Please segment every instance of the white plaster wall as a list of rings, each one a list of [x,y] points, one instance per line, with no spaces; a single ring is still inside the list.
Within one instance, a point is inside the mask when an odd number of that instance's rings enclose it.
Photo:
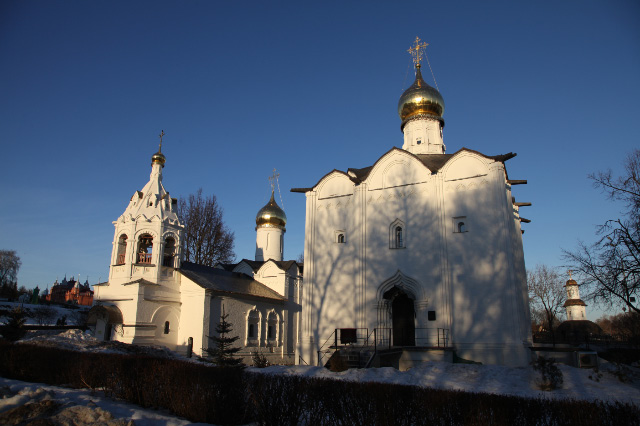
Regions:
[[[380,286],[389,281],[400,271],[415,293],[417,335],[430,332],[419,328],[449,329],[450,344],[460,347],[469,357],[481,358],[488,362],[523,365],[528,362],[525,343],[530,340],[522,243],[519,227],[507,187],[503,165],[466,151],[460,153],[434,176],[420,162],[408,154],[392,150],[376,164],[366,181],[353,191],[353,183],[330,174],[332,193],[355,193],[351,196],[321,198],[318,193],[307,193],[307,218],[305,234],[305,272],[300,353],[306,362],[316,362],[318,349],[336,328],[351,327],[372,328],[391,325],[388,308],[381,305]],[[405,249],[390,249],[389,225],[397,220],[405,224]],[[454,233],[454,217],[465,217],[468,233]],[[347,244],[337,244],[334,237],[337,229],[346,231]],[[436,321],[427,321],[427,311],[436,310]]]
[[[246,363],[251,363],[251,356],[253,352],[259,351],[270,354],[270,361],[277,362],[277,358],[291,364],[293,360],[293,350],[295,343],[290,339],[295,338],[289,334],[289,324],[293,319],[288,308],[287,303],[257,298],[227,297],[212,295],[210,299],[210,336],[215,335],[215,328],[220,320],[223,305],[224,311],[228,316],[227,321],[232,324],[232,331],[231,335],[240,337],[233,345],[242,349],[237,355],[244,357]],[[248,327],[248,315],[253,310],[258,311],[260,319],[257,330],[258,339],[253,340],[247,339]],[[274,339],[267,339],[267,321],[271,312],[275,312],[278,319]],[[206,339],[205,345],[213,345],[212,339]]]
[[[255,275],[254,279],[265,285],[283,296],[287,296],[285,289],[286,285],[286,272],[281,270],[274,262],[266,262]]]
[[[441,130],[441,126],[440,122],[434,119],[422,119],[408,122],[405,126],[403,131],[404,135],[404,142],[403,149],[416,154],[425,154],[430,153],[443,154],[445,153]],[[420,140],[420,144],[418,144],[417,140]]]
[[[271,259],[278,261],[283,259],[283,239],[284,230],[276,227],[258,227],[256,231],[256,248],[255,261],[265,261]]]
[[[204,327],[209,323],[210,312],[206,310],[205,289],[199,286],[185,276],[180,275],[180,296],[181,306],[180,327],[176,345],[187,348],[189,336],[193,338],[193,351],[198,355],[202,355],[203,341],[207,332]]]

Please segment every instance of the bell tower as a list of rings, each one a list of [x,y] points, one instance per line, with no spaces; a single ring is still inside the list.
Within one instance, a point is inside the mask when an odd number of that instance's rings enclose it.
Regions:
[[[162,184],[162,170],[167,159],[161,152],[163,132],[161,132],[159,150],[151,157],[151,170],[149,182],[139,191],[134,192],[124,213],[114,222],[115,230],[109,278],[110,283],[124,283],[141,278],[152,283],[158,283],[164,275],[173,275],[168,272],[180,267],[181,245],[184,226],[180,224],[176,211],[177,207],[177,200],[171,197]]]

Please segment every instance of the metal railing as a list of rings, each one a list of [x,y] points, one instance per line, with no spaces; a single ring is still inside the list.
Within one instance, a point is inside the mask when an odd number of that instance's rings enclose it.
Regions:
[[[325,341],[317,352],[319,366],[323,365],[324,360],[327,355],[331,356],[335,351],[343,349],[358,353],[359,366],[369,367],[378,352],[382,350],[389,350],[395,347],[399,348],[404,347],[445,348],[449,346],[449,330],[442,328],[431,328],[421,327],[415,328],[413,336],[394,335],[392,328],[386,328],[382,327],[371,330],[367,328],[353,328],[335,329]],[[366,357],[366,362],[362,362]]]
[[[138,253],[138,263],[141,264],[151,264],[152,254],[148,253]]]

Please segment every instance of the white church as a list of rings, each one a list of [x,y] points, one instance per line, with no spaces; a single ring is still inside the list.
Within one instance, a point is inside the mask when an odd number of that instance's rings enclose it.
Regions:
[[[160,149],[152,157],[150,180],[141,190],[134,192],[124,213],[114,223],[115,229],[108,282],[95,285],[94,304],[89,317],[89,325],[95,327],[95,337],[105,340],[115,340],[135,344],[162,345],[174,350],[201,355],[213,343],[210,339],[223,311],[228,314],[242,351],[238,353],[248,364],[253,353],[261,352],[273,363],[293,364],[298,320],[300,314],[299,291],[302,278],[301,265],[294,261],[282,261],[286,216],[272,196],[268,204],[259,210],[256,220],[256,260],[243,260],[236,264],[210,267],[183,261],[182,247],[184,230],[176,213],[177,200],[170,197],[162,182],[162,173],[166,160]]]
[[[166,159],[160,151],[153,155],[150,179],[141,191],[134,192],[124,213],[116,220],[108,282],[95,287],[95,304],[90,317],[97,337],[139,344],[159,344],[200,354],[207,348],[223,308],[229,315],[245,358],[258,349],[269,353],[272,362],[324,365],[337,349],[368,350],[369,365],[392,365],[404,368],[431,359],[461,360],[518,366],[528,365],[532,343],[521,228],[520,207],[529,203],[517,203],[511,192],[512,186],[526,181],[508,179],[505,163],[516,154],[488,155],[464,147],[448,155],[443,141],[444,101],[438,90],[426,84],[421,75],[421,55],[426,45],[418,40],[411,50],[416,68],[415,82],[401,96],[398,106],[404,140],[402,149],[393,147],[369,167],[330,171],[311,187],[291,189],[306,196],[304,279],[300,263],[282,260],[286,216],[273,197],[256,217],[256,250],[254,260],[245,259],[236,264],[208,267],[182,261],[183,228],[176,214],[176,202],[162,185],[162,172]]]
[[[432,359],[461,360],[517,366],[528,365],[532,343],[521,226],[519,207],[530,203],[515,203],[511,186],[527,182],[509,179],[505,163],[516,154],[488,155],[464,147],[448,155],[443,139],[444,101],[439,91],[425,83],[421,74],[421,50],[427,45],[416,40],[416,45],[410,49],[416,66],[415,82],[400,97],[398,108],[404,140],[403,149],[391,148],[369,167],[331,171],[310,187],[291,189],[306,196],[305,263],[300,340],[297,345],[298,356],[309,364],[325,363],[335,348],[372,346],[382,355],[386,352],[397,357],[388,364],[408,368],[416,363]]]

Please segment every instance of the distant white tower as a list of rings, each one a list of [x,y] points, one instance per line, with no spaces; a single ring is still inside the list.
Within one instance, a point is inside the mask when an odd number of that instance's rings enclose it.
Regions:
[[[438,90],[428,85],[423,79],[421,73],[421,59],[427,44],[420,43],[420,39],[416,36],[415,45],[408,50],[412,54],[416,70],[415,82],[400,97],[398,105],[398,112],[402,121],[401,127],[404,137],[403,149],[414,154],[444,154],[446,149],[443,140],[443,133],[444,121],[442,117],[444,110],[444,101]]]
[[[285,212],[279,207],[274,198],[275,182],[278,176],[274,171],[274,175],[270,178],[272,189],[271,197],[268,203],[260,209],[256,217],[256,246],[255,261],[266,261],[270,259],[278,261],[282,261],[283,257],[285,227],[287,220]]]
[[[564,305],[565,309],[566,307],[567,319],[568,321],[577,320],[586,320],[586,303],[580,299],[579,291],[579,287],[576,281],[570,278],[565,284],[567,295],[567,299]]]

